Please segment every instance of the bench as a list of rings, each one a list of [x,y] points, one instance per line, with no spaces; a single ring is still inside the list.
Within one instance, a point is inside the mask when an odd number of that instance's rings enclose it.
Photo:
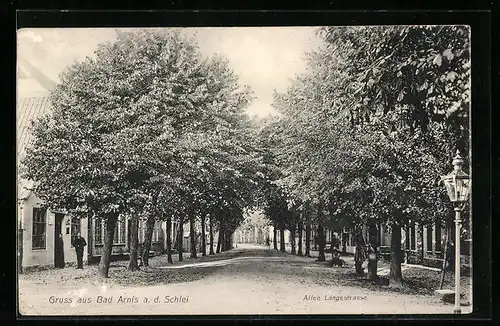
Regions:
[[[385,260],[390,260],[391,258],[391,247],[389,246],[380,246],[378,252],[379,259],[382,258]]]

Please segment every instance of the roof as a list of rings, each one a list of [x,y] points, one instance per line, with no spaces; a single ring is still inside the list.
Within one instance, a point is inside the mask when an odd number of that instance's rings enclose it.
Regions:
[[[18,67],[18,74],[17,89],[18,95],[16,120],[17,136],[16,142],[17,146],[17,159],[18,167],[21,160],[24,156],[27,145],[32,141],[31,126],[32,121],[46,114],[50,111],[50,101],[48,97],[49,88],[53,86],[42,73],[28,62],[24,60],[20,60]],[[33,182],[25,179],[20,179],[18,174],[18,188],[17,194],[19,200],[27,199],[33,186]]]
[[[50,100],[46,97],[42,97],[34,96],[32,97],[26,97],[19,99],[17,111],[17,154],[20,156],[24,155],[24,152],[27,145],[32,140],[31,127],[31,122],[46,114],[50,111]]]
[[[21,99],[18,101],[17,116],[17,158],[18,168],[22,159],[25,155],[26,148],[33,139],[31,131],[31,122],[37,118],[49,112],[50,108],[48,97],[27,97]],[[30,194],[33,183],[32,181],[19,178],[18,174],[18,200],[26,200]]]

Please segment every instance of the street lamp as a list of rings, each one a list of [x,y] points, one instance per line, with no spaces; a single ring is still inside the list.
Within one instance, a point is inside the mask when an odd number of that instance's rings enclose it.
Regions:
[[[451,202],[454,204],[455,216],[455,306],[454,313],[458,314],[461,313],[460,302],[460,237],[462,220],[461,219],[461,213],[468,198],[470,187],[470,177],[462,169],[463,164],[464,162],[458,150],[452,162],[454,169],[452,172],[447,175],[442,177],[446,190]]]

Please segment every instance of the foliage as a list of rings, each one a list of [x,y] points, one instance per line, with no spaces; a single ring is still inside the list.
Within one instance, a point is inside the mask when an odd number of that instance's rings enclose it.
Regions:
[[[353,226],[369,221],[391,224],[408,225],[417,222],[425,224],[438,219],[448,219],[450,207],[438,178],[450,169],[451,158],[456,148],[468,152],[470,89],[470,60],[468,30],[465,26],[379,26],[375,27],[331,27],[319,29],[326,46],[308,55],[308,72],[296,77],[286,92],[275,94],[274,107],[282,115],[268,128],[269,150],[275,164],[281,172],[275,182],[288,197],[297,198],[301,203],[326,204],[327,212],[319,220],[339,228]]]
[[[255,202],[255,194],[261,183],[259,171],[261,162],[260,152],[255,145],[255,132],[244,110],[253,98],[250,87],[240,85],[237,77],[223,58],[218,57],[206,58],[202,57],[194,41],[183,36],[177,30],[140,30],[133,32],[118,32],[116,41],[101,44],[95,52],[95,57],[73,64],[63,75],[51,96],[53,111],[33,124],[34,141],[24,161],[25,177],[36,182],[34,191],[51,207],[64,209],[75,216],[95,216],[106,219],[123,214],[129,216],[137,214],[163,219],[168,216],[176,219],[217,213],[225,216],[225,225],[231,233],[242,220],[243,210]]]

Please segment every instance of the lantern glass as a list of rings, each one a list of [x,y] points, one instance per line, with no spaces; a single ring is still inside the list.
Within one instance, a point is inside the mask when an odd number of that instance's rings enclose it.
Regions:
[[[452,172],[448,175],[442,178],[448,195],[451,202],[463,202],[467,201],[469,193],[470,187],[470,180],[467,174],[460,170]]]
[[[461,178],[456,178],[456,189],[457,199],[455,199],[459,202],[464,202],[467,200],[470,186],[470,180],[466,178],[468,177],[463,177]]]
[[[456,195],[454,178],[451,176],[447,176],[443,178],[443,180],[448,196],[451,202],[456,202],[457,197]]]

